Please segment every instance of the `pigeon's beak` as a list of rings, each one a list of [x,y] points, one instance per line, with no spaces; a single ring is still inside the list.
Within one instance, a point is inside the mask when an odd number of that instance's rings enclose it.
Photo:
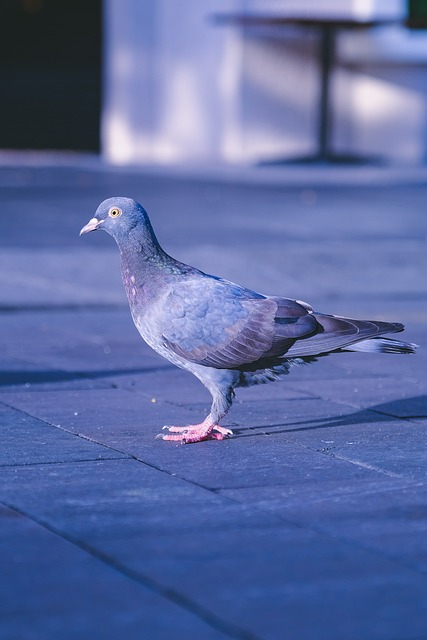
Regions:
[[[81,236],[82,235],[95,230],[99,228],[99,226],[103,221],[96,218],[92,218],[80,231],[79,235]]]

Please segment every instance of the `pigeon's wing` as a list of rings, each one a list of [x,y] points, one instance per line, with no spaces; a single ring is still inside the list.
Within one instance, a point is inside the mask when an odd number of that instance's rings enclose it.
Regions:
[[[261,367],[284,358],[308,357],[328,353],[385,333],[401,331],[403,327],[398,323],[357,320],[314,312],[307,303],[279,297],[265,296],[225,281],[206,276],[201,276],[180,283],[169,291],[161,310],[162,323],[161,338],[164,346],[188,361],[217,368],[236,368],[259,362]]]
[[[315,355],[324,354],[341,349],[361,341],[380,336],[386,333],[393,333],[402,331],[404,327],[400,323],[360,320],[313,312],[312,316],[318,324],[318,328],[316,332],[302,340],[297,340],[294,344],[290,346],[285,357],[305,357]]]
[[[222,280],[206,277],[197,277],[191,280],[181,281],[171,289],[163,302],[161,311],[162,323],[161,333],[163,344],[179,356],[194,363],[217,368],[237,368],[242,365],[255,362],[266,356],[282,353],[300,337],[311,334],[317,327],[317,323],[304,307],[294,301],[267,297]]]

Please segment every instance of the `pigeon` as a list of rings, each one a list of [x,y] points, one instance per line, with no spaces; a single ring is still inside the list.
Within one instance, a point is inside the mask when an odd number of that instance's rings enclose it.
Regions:
[[[231,407],[236,388],[271,382],[288,373],[294,365],[310,363],[330,354],[348,351],[403,354],[414,353],[417,345],[386,337],[382,334],[401,332],[405,328],[401,323],[359,320],[317,312],[308,303],[279,296],[264,295],[219,277],[207,274],[168,255],[159,244],[146,211],[138,202],[126,197],[113,197],[103,201],[87,224],[80,230],[80,235],[100,229],[110,234],[116,242],[121,253],[121,272],[134,324],[148,345],[175,365],[195,375],[213,396],[210,413],[200,424],[162,427],[168,431],[157,436],[165,440],[192,443],[213,439],[221,440],[233,434],[231,430],[218,424]]]

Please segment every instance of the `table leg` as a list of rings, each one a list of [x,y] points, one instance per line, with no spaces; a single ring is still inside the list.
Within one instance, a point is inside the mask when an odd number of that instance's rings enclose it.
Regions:
[[[329,149],[330,139],[330,84],[331,72],[334,63],[335,47],[335,29],[328,25],[321,27],[320,34],[320,94],[319,103],[320,101],[318,128],[318,157],[319,161],[328,161],[331,154]]]

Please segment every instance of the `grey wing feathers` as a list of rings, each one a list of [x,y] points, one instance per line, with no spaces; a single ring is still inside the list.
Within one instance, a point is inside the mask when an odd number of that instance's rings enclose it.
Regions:
[[[310,313],[311,309],[308,305],[303,306],[300,302],[288,299],[276,297],[269,297],[270,300],[274,301],[277,305],[274,321],[274,332],[272,344],[270,348],[263,356],[268,358],[274,356],[282,355],[288,351],[296,341],[301,340],[315,333],[318,328],[318,324],[314,316]]]
[[[222,330],[220,336],[216,330],[216,337],[212,340],[212,333],[207,322],[205,333],[202,342],[198,341],[194,345],[184,344],[171,340],[164,336],[168,346],[178,355],[195,363],[216,368],[236,368],[244,364],[258,360],[271,345],[273,336],[273,328],[274,306],[263,300],[254,300],[249,303],[243,300],[242,307],[247,313],[242,317],[229,318],[230,316],[221,315],[216,317],[217,322],[221,325]],[[230,322],[231,318],[235,322]]]
[[[194,363],[217,368],[237,368],[246,364],[255,362],[263,358],[282,354],[300,337],[311,334],[318,324],[304,307],[292,300],[264,296],[225,281],[206,278],[201,281],[189,282],[177,291],[172,291],[163,310],[167,313],[168,325],[163,332],[162,338],[165,346],[181,357]]]
[[[217,367],[235,367],[280,355],[289,349],[296,340],[312,334],[316,329],[318,324],[314,317],[308,313],[306,309],[294,301],[282,298],[266,297],[261,300],[251,300],[243,303],[250,311],[249,316],[245,323],[233,333],[231,339],[219,346],[217,350],[209,354],[200,364]]]
[[[162,334],[163,345],[185,360],[209,367],[233,369],[245,369],[249,364],[252,368],[268,366],[275,362],[280,363],[285,359],[310,357],[341,349],[363,340],[403,330],[403,326],[397,323],[356,320],[314,312],[308,304],[284,298],[261,295],[228,282],[206,277],[201,280],[187,281],[185,285],[171,291],[163,309],[163,314],[167,321]]]

